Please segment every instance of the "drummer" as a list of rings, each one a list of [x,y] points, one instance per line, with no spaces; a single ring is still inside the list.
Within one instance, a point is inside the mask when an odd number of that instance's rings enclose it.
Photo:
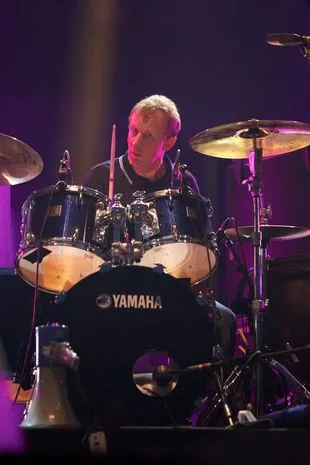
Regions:
[[[141,100],[134,105],[129,114],[129,124],[127,140],[128,150],[122,156],[115,158],[113,171],[114,177],[113,192],[122,194],[121,201],[125,206],[133,201],[133,193],[137,191],[143,191],[147,194],[166,189],[171,187],[173,176],[173,165],[167,153],[175,146],[181,127],[180,115],[175,103],[164,95],[152,95]],[[218,323],[218,338],[223,349],[227,356],[233,356],[235,344],[236,324],[235,316],[232,311],[218,302],[215,302],[221,316]],[[91,168],[84,184],[107,195],[109,191],[110,167],[111,160],[109,160]],[[188,170],[184,170],[182,176],[184,185],[198,193],[200,192],[196,179]]]

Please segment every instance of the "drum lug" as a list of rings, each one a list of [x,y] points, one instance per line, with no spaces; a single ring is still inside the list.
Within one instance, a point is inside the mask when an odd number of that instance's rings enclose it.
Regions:
[[[35,246],[35,237],[33,233],[32,232],[28,232],[26,235],[25,241],[25,245],[28,247],[30,247]]]
[[[120,265],[121,263],[121,252],[122,244],[119,242],[113,242],[111,248],[111,263],[114,265]]]
[[[132,244],[132,258],[134,262],[140,262],[143,256],[143,243],[139,241],[133,241]]]
[[[149,231],[149,235],[156,235],[160,233],[160,229],[159,222],[156,209],[154,204],[150,204],[149,214],[151,219],[151,230]]]
[[[72,241],[73,242],[77,241],[79,232],[79,228],[77,227],[75,227],[71,237]]]
[[[172,235],[175,241],[177,241],[178,237],[177,225],[174,223],[172,226]]]

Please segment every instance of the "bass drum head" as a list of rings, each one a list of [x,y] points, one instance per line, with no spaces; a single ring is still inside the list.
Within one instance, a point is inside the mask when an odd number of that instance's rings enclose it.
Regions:
[[[79,388],[73,375],[69,375],[69,398],[79,420],[83,423],[93,422],[92,414],[96,415],[97,421],[107,426],[114,425],[159,425],[186,424],[188,416],[192,410],[195,399],[203,393],[210,378],[209,371],[182,375],[176,387],[167,397],[151,397],[143,395],[136,386],[133,379],[133,371],[136,361],[150,351],[163,352],[181,368],[211,360],[214,343],[213,327],[206,307],[198,305],[195,297],[185,284],[174,278],[145,267],[128,266],[97,272],[83,279],[68,292],[65,300],[60,307],[58,321],[69,326],[69,344],[81,359],[78,371]]]
[[[85,244],[79,244],[80,248],[70,242],[60,241],[58,245],[56,239],[52,245],[48,244],[44,244],[42,249],[44,257],[41,263],[37,266],[37,249],[31,249],[26,251],[22,251],[17,257],[16,262],[16,268],[19,275],[30,285],[35,286],[37,279],[37,270],[38,272],[38,288],[43,291],[56,294],[67,291],[82,279],[91,274],[96,272],[104,263],[104,259],[99,254],[99,249],[96,254],[89,250],[85,250]]]
[[[138,264],[142,266],[153,267],[159,264],[163,266],[166,273],[178,279],[190,279],[192,284],[196,284],[204,280],[212,274],[216,267],[217,261],[215,253],[204,245],[183,241],[172,242],[163,240],[159,246],[154,240],[154,246],[149,248],[145,251],[141,260]]]

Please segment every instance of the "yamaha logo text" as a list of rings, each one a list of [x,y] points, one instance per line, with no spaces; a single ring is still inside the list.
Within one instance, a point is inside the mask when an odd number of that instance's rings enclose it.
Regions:
[[[96,300],[97,306],[103,309],[110,308],[113,303],[114,308],[140,309],[151,309],[162,310],[163,308],[161,298],[162,297],[146,294],[139,295],[135,294],[112,294],[112,296],[105,294],[100,294]]]

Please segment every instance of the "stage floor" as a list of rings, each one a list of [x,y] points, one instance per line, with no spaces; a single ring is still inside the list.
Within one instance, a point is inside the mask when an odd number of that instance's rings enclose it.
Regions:
[[[298,429],[267,429],[241,426],[228,429],[222,428],[201,428],[181,427],[177,428],[163,427],[124,427],[114,431],[108,431],[102,434],[105,441],[104,451],[97,447],[91,449],[89,441],[91,433],[81,429],[66,429],[62,428],[44,429],[37,428],[25,430],[27,452],[24,457],[38,455],[44,457],[44,462],[52,460],[80,461],[99,460],[103,463],[136,463],[150,464],[155,463],[202,464],[221,464],[238,463],[261,464],[265,462],[274,464],[293,463],[309,463],[310,457],[310,431]]]

